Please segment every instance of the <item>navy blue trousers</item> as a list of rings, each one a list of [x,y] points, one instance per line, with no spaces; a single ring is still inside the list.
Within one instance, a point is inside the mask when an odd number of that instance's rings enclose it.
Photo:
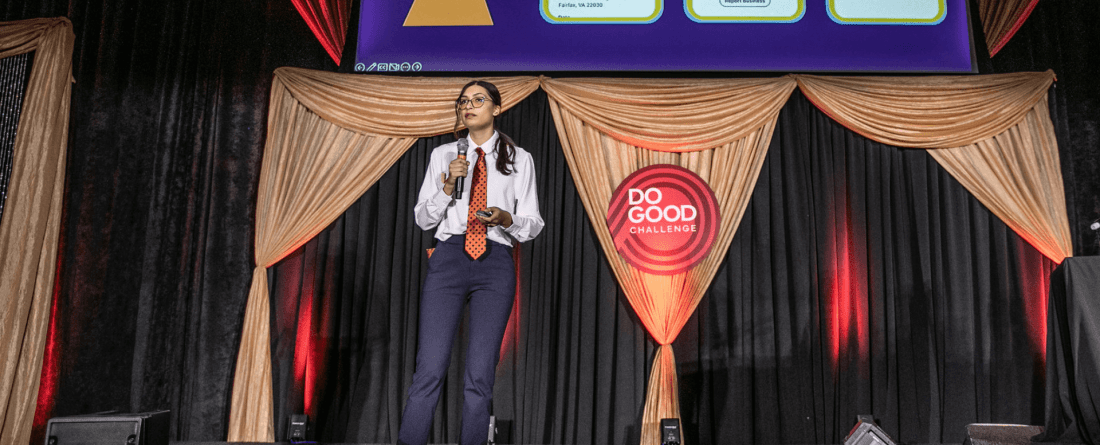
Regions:
[[[501,343],[512,308],[516,287],[515,268],[509,247],[490,241],[487,253],[478,261],[471,260],[464,252],[464,236],[454,236],[439,243],[429,260],[428,269],[421,296],[419,323],[419,341],[415,370],[401,421],[399,440],[409,445],[421,445],[426,443],[442,385],[449,365],[452,346],[466,303],[470,305],[469,333],[464,380],[461,444],[465,445],[480,444],[487,441],[490,405]]]

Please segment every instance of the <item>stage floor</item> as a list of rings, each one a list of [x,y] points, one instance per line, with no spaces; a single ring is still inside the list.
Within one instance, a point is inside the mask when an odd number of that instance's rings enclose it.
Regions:
[[[224,442],[170,441],[169,445],[280,445],[292,445],[299,444],[322,445],[394,445],[391,443],[357,443],[335,442],[313,442],[309,441],[299,442]],[[1054,445],[1084,445],[1079,443],[1045,442],[1030,442],[1031,444]],[[903,445],[963,445],[960,443],[906,443]],[[997,442],[983,441],[984,444],[1013,445],[1030,443],[1028,442]],[[844,445],[842,444],[785,444],[788,445]],[[496,444],[499,445],[550,445],[548,444]],[[720,444],[690,444],[693,445],[722,445]],[[429,444],[432,445],[458,445],[456,444]]]

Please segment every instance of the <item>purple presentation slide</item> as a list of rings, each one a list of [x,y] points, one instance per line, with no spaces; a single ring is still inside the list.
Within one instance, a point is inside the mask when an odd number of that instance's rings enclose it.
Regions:
[[[975,71],[966,0],[575,0],[366,0],[362,1],[355,72],[431,72],[678,71],[855,72],[911,72],[966,73]]]

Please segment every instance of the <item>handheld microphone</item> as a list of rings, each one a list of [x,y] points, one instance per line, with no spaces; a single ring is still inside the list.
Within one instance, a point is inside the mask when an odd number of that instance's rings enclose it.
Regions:
[[[458,141],[458,158],[466,160],[469,142],[466,138],[465,138],[463,138]],[[459,177],[456,181],[453,195],[455,199],[461,199],[464,189],[465,177]]]

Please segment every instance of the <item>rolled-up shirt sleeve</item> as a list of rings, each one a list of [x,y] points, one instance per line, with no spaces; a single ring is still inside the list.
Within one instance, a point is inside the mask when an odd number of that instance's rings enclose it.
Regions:
[[[515,183],[515,210],[512,214],[512,225],[503,230],[518,242],[525,242],[535,238],[542,230],[545,224],[539,210],[539,205],[536,187],[536,181],[533,161],[530,156],[524,156],[517,160],[516,171],[520,176]]]
[[[443,192],[444,182],[440,179],[445,171],[445,161],[442,156],[438,156],[439,153],[433,153],[422,185],[420,189],[417,202],[414,208],[414,216],[416,224],[425,231],[435,228],[444,219],[447,209],[453,203],[453,198]]]

